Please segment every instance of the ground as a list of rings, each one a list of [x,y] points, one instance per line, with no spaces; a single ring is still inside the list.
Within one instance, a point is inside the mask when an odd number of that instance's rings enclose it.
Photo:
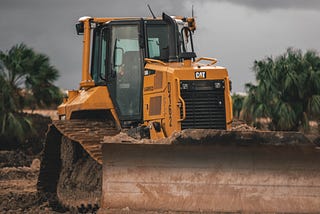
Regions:
[[[34,114],[32,118],[37,130],[37,135],[27,140],[23,146],[16,146],[14,142],[5,142],[1,138],[0,153],[0,213],[12,213],[16,214],[23,213],[56,213],[50,208],[45,200],[39,197],[36,187],[40,164],[40,157],[43,144],[43,141],[47,127],[51,120],[49,116],[54,116],[54,111],[41,111],[40,113],[47,115],[45,116],[38,114]],[[10,148],[9,144],[14,146]]]
[[[0,213],[54,213],[48,206],[45,202],[43,203],[37,193],[36,186],[40,163],[39,159],[34,159],[30,166],[20,166],[16,167],[9,164],[5,167],[0,168]],[[12,151],[1,151],[0,154],[1,159],[5,159],[9,157],[13,157]],[[14,156],[18,159],[15,160],[19,160],[19,156]]]
[[[37,192],[36,187],[40,164],[41,154],[40,150],[42,146],[46,128],[51,121],[49,117],[43,117],[38,114],[34,116],[38,124],[40,142],[30,142],[32,146],[36,145],[37,149],[33,149],[28,147],[21,148],[17,148],[13,150],[8,149],[4,150],[0,148],[0,213],[57,213],[51,209],[45,199],[41,198]],[[312,124],[311,139],[316,142],[320,141],[317,124]],[[237,123],[238,130],[243,130],[252,129],[252,128],[240,122]],[[41,113],[55,118],[53,111],[36,112]],[[132,213],[129,208],[125,208],[125,209],[115,211],[118,213]],[[38,139],[31,139],[37,141]]]

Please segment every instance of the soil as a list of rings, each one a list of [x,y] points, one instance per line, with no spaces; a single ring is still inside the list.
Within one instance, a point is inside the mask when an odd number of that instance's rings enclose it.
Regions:
[[[48,205],[39,195],[36,188],[38,175],[40,166],[40,160],[37,158],[30,160],[33,157],[27,155],[21,151],[16,153],[13,151],[0,151],[0,213],[55,213]]]
[[[49,206],[45,199],[41,198],[37,192],[37,187],[36,189],[38,175],[40,166],[40,161],[41,151],[43,147],[43,141],[48,125],[51,121],[50,117],[37,114],[29,114],[31,118],[36,130],[35,134],[31,136],[23,143],[19,144],[10,140],[1,138],[0,149],[0,213],[12,213],[16,214],[23,213],[56,213]]]
[[[36,188],[37,180],[40,164],[39,159],[34,159],[31,166],[16,167],[4,167],[0,168],[0,213],[51,213],[56,213],[50,209],[47,203],[42,200],[39,196]]]

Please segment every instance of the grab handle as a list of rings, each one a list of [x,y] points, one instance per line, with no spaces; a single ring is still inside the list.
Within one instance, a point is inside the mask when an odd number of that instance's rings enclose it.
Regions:
[[[178,92],[178,98],[182,105],[181,108],[182,106],[182,111],[183,115],[182,118],[181,118],[177,121],[180,122],[186,119],[186,106],[185,102],[181,96],[180,93],[180,82],[179,78],[175,78],[177,84]]]
[[[148,63],[158,63],[163,65],[166,66],[167,64],[160,60],[155,59],[145,58],[144,60]]]
[[[214,63],[217,63],[218,60],[214,58],[204,57],[199,57],[201,58],[197,58],[195,61],[195,63],[197,63],[203,60],[207,61],[211,61],[212,62],[206,65],[209,66],[216,64]]]

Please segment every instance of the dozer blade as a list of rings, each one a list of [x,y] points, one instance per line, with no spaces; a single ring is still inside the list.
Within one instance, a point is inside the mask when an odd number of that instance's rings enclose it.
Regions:
[[[285,213],[320,213],[320,151],[300,133],[244,131],[186,130],[166,140],[158,141],[140,141],[121,138],[117,139],[108,137],[104,139],[103,150],[103,172],[102,205],[101,213],[113,213],[114,210],[127,208],[131,210],[144,211],[196,212]]]

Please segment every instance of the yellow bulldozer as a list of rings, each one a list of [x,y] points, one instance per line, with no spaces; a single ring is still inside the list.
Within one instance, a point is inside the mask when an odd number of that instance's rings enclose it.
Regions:
[[[232,102],[230,94],[231,85],[226,68],[216,65],[217,59],[196,56],[192,37],[196,27],[194,18],[169,16],[163,13],[161,18],[102,18],[82,17],[76,25],[77,34],[83,35],[82,79],[79,90],[68,90],[68,96],[58,108],[59,120],[55,120],[49,127],[39,174],[38,190],[55,209],[76,209],[78,213],[98,210],[102,213],[116,213],[120,210],[142,212],[146,211],[163,212],[214,212],[315,213],[320,212],[320,154],[315,145],[300,133],[286,132],[271,132],[251,130],[232,130]]]

